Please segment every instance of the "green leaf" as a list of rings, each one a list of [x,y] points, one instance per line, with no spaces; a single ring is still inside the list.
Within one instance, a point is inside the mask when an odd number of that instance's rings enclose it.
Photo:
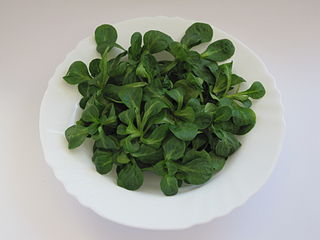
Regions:
[[[243,82],[246,82],[246,80],[239,76],[235,74],[232,74],[231,77],[231,86],[237,85]]]
[[[168,175],[173,176],[177,173],[178,169],[178,167],[176,163],[171,160],[167,160],[165,161],[168,174]]]
[[[99,120],[101,125],[113,126],[115,127],[116,122],[117,124],[117,116],[116,116],[114,104],[112,102],[111,107],[105,107],[105,108],[102,113],[102,115]]]
[[[132,156],[136,158],[140,161],[147,164],[154,164],[159,161],[163,159],[163,156],[162,149],[156,149],[153,147],[143,144],[142,144],[139,149],[138,151],[131,153]]]
[[[117,162],[121,164],[126,164],[130,162],[130,160],[127,155],[126,153],[122,152],[121,152],[117,155],[116,160]]]
[[[184,61],[188,58],[189,54],[188,48],[187,50],[181,43],[177,42],[171,42],[169,46],[169,51],[176,59]]]
[[[149,136],[141,138],[141,142],[155,148],[159,148],[160,147],[163,140],[166,136],[168,132],[168,127],[166,124],[162,124],[154,129]]]
[[[108,152],[97,150],[96,150],[93,155],[92,160],[95,165],[97,172],[101,174],[106,174],[112,170],[113,162],[112,158],[113,154],[112,152]]]
[[[183,121],[187,121],[192,122],[195,120],[195,113],[192,107],[188,106],[186,106],[186,107],[180,110],[178,110],[174,112],[174,116],[178,118]]]
[[[95,40],[97,44],[97,51],[102,55],[103,55],[106,49],[111,50],[111,48],[115,45],[117,38],[117,33],[116,29],[112,26],[107,24],[103,24],[96,28],[95,33]]]
[[[252,110],[248,108],[241,108],[239,107],[232,110],[232,120],[235,125],[240,127],[237,133],[238,134],[242,135],[247,133],[248,132],[255,126],[256,120],[256,116],[253,110]]]
[[[123,58],[128,53],[125,51],[119,54],[114,58],[108,61],[107,65],[108,65],[107,69],[107,73],[109,77],[114,77],[124,75],[127,67],[127,62],[120,62],[121,58]]]
[[[198,134],[192,141],[192,145],[193,149],[198,150],[205,147],[208,143],[208,140],[205,134]]]
[[[169,128],[172,133],[178,138],[184,141],[190,141],[197,135],[198,131],[198,127],[195,123],[187,122],[180,122],[175,125],[169,125]]]
[[[111,135],[106,135],[104,131],[103,131],[101,127],[99,129],[99,135],[98,139],[95,143],[95,147],[107,150],[117,150],[120,148],[119,143],[116,137],[115,137]]]
[[[168,160],[176,160],[182,157],[184,154],[186,147],[185,143],[182,141],[173,136],[172,136],[167,140],[166,140],[163,146],[163,150],[165,159]]]
[[[141,170],[137,165],[136,163],[130,163],[132,164],[128,164],[122,169],[121,169],[118,175],[118,177],[117,184],[121,187],[125,188],[129,190],[136,190],[142,186],[144,178]]]
[[[190,51],[188,60],[187,61],[190,65],[190,67],[193,73],[196,76],[202,79],[210,85],[214,85],[215,81],[215,79],[213,75],[210,70],[210,65],[211,67],[214,63],[201,57],[199,53],[195,51]]]
[[[216,111],[214,115],[214,122],[219,122],[228,121],[232,116],[232,109],[228,106],[223,106],[219,107]]]
[[[126,72],[122,80],[123,82],[121,83],[126,84],[133,83],[137,81],[136,72],[136,66],[128,65],[126,71]]]
[[[131,135],[129,135],[129,136],[125,138],[120,141],[121,145],[123,148],[125,152],[130,153],[134,153],[138,151],[139,151],[140,145],[136,139]]]
[[[142,90],[141,88],[127,87],[121,87],[118,94],[120,99],[129,109],[135,109],[133,110],[140,109],[140,106],[142,98]]]
[[[252,105],[252,101],[249,99],[245,99],[247,100],[242,101],[243,106],[247,108],[250,108]]]
[[[175,101],[176,101],[178,105],[178,109],[182,109],[181,108],[183,104],[184,91],[183,88],[179,87],[177,88],[175,88],[168,91],[166,91],[166,94]]]
[[[161,180],[160,185],[162,192],[167,196],[172,196],[178,193],[178,183],[177,179],[173,176],[165,175]]]
[[[133,109],[129,109],[127,110],[126,110],[120,113],[118,116],[121,122],[126,123],[124,124],[129,125],[131,122],[132,124],[135,117],[135,113]]]
[[[159,176],[164,176],[166,173],[166,165],[164,160],[157,162],[156,164],[151,167],[146,169],[146,170],[150,170],[151,171],[154,173]]]
[[[231,76],[232,66],[232,62],[224,64],[223,64],[219,66],[219,71],[217,71],[216,76],[216,82],[215,84],[212,92],[216,95],[217,95],[228,92],[231,86]]]
[[[211,41],[213,35],[213,31],[210,25],[203,23],[197,22],[193,24],[192,24],[186,31],[182,39],[181,38],[181,43],[185,45],[186,47],[191,48],[201,43],[207,42]]]
[[[153,99],[152,99],[147,102],[146,103],[144,109],[144,114],[142,120],[142,127],[143,129],[145,125],[150,118],[151,117],[157,114],[162,110],[169,107],[160,99],[156,98],[155,98]]]
[[[183,164],[179,164],[178,166],[179,170],[183,172],[185,175],[185,179],[188,183],[196,185],[202,184],[208,181],[212,176],[214,171],[213,162],[211,159],[210,155],[205,151],[204,150],[200,151],[190,150],[192,151],[187,152],[183,160]]]
[[[68,147],[69,149],[73,149],[81,145],[85,140],[88,135],[88,130],[86,127],[79,125],[74,125],[66,129],[65,134],[65,136],[68,142]]]
[[[121,103],[121,99],[120,99],[118,94],[121,88],[121,86],[119,86],[112,84],[106,84],[103,90],[103,94],[105,98],[112,101],[117,103]]]
[[[263,97],[264,96],[266,92],[263,86],[260,82],[254,82],[249,89],[243,92],[242,92],[238,94],[247,95],[250,97],[254,99],[258,99]]]
[[[128,58],[136,61],[139,60],[142,48],[141,46],[142,42],[142,37],[141,33],[137,32],[135,32],[131,37],[131,46],[129,48],[128,52],[129,52],[128,56],[130,57]]]
[[[217,154],[216,156],[212,150],[209,154],[213,162],[214,173],[216,173],[220,171],[224,167],[226,160],[225,158],[217,156]]]
[[[161,112],[150,118],[149,122],[149,126],[151,124],[167,124],[174,125],[175,123],[175,121],[173,117],[166,109],[163,109]]]
[[[100,67],[100,63],[101,59],[94,59],[90,62],[89,66],[89,68],[90,74],[94,77],[95,77],[101,72]]]
[[[173,88],[173,82],[169,79],[167,75],[166,74],[162,82],[163,88],[168,89],[168,90]]]
[[[87,67],[84,62],[79,61],[75,61],[77,62],[72,63],[69,68],[66,75],[63,78],[66,82],[72,85],[75,85],[83,82],[92,80],[91,76],[89,74]]]
[[[145,49],[149,51],[151,54],[160,52],[167,49],[170,43],[173,41],[171,37],[159,31],[154,30],[150,30],[144,34],[143,40]]]
[[[172,89],[179,89],[179,88],[183,90],[183,101],[180,103],[187,102],[192,98],[199,98],[197,97],[201,94],[201,90],[198,89],[197,86],[192,85],[189,80],[185,79],[180,79],[182,80],[179,80],[174,83],[174,88]],[[180,105],[178,106],[179,108],[180,106]],[[182,105],[181,106],[182,108]]]
[[[210,44],[204,53],[201,54],[202,57],[208,59],[212,61],[217,61],[219,62],[224,61],[232,57],[235,51],[235,48],[231,41],[227,39],[221,39]]]
[[[89,105],[87,105],[82,114],[82,115],[81,119],[87,122],[98,122],[99,120],[99,114],[100,116],[99,110],[95,105],[91,104]]]
[[[217,107],[216,105],[210,102],[206,103],[204,110],[205,112],[210,113],[214,113],[216,111]]]
[[[123,124],[119,124],[117,127],[117,129],[116,133],[119,135],[128,135],[127,130],[127,126]]]
[[[187,103],[186,105],[191,107],[194,111],[196,113],[200,112],[202,111],[202,107],[199,100],[195,98],[190,98]]]
[[[204,129],[210,126],[212,122],[212,114],[205,112],[200,112],[196,114],[196,117],[194,122],[196,123],[199,129]]]
[[[229,156],[237,150],[241,145],[241,144],[233,134],[222,130],[223,129],[213,128],[213,130],[215,134],[219,139],[215,147],[215,152],[218,156],[227,157]]]
[[[149,82],[155,84],[154,81],[155,76],[160,73],[160,69],[158,64],[157,61],[154,56],[150,54],[145,54],[147,55],[142,56],[141,60],[136,70],[136,75],[142,78],[147,78]]]

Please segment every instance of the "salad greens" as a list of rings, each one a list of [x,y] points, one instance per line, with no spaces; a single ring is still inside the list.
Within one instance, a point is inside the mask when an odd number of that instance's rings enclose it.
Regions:
[[[81,118],[64,132],[70,149],[78,148],[88,137],[94,141],[92,160],[98,173],[106,174],[115,168],[117,173],[117,185],[130,190],[136,190],[143,184],[145,171],[150,171],[162,177],[159,187],[166,196],[176,195],[181,184],[203,184],[222,169],[228,157],[242,145],[236,136],[248,133],[256,124],[256,116],[251,107],[253,99],[259,99],[265,95],[265,90],[261,82],[255,82],[245,91],[240,90],[240,84],[247,81],[232,72],[233,62],[221,62],[230,59],[236,50],[233,44],[229,39],[218,40],[208,45],[207,49],[202,53],[192,50],[194,46],[212,41],[213,31],[210,25],[198,22],[191,25],[186,31],[180,42],[176,41],[166,34],[155,30],[150,30],[143,35],[138,32],[133,33],[128,50],[117,44],[117,31],[113,26],[106,24],[99,26],[95,31],[96,50],[102,56],[93,60],[87,65],[80,61],[73,62],[63,79],[68,83],[77,86],[82,97],[79,104],[83,110]],[[165,51],[172,55],[173,60],[158,60],[154,54]],[[111,58],[110,51],[118,48],[118,56]]]

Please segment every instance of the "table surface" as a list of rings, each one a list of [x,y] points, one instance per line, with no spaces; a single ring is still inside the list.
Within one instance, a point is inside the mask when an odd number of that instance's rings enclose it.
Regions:
[[[317,94],[319,90],[320,45],[320,1],[315,0],[223,1],[171,1],[166,0],[158,1],[147,0],[123,1],[90,1],[78,0],[32,1],[0,0],[0,56],[1,82],[0,107],[1,111],[0,130],[0,239],[12,240],[21,239],[29,240],[78,239],[103,240],[142,239],[198,239],[202,240],[257,239],[320,239],[320,230],[319,155],[317,151],[319,147],[320,118]],[[100,217],[90,210],[81,206],[74,197],[67,194],[61,183],[55,178],[52,171],[46,164],[41,150],[38,129],[38,119],[40,103],[48,82],[56,67],[64,58],[67,53],[74,48],[78,41],[91,34],[95,27],[102,23],[112,23],[136,17],[157,15],[176,16],[211,23],[241,40],[262,58],[275,78],[282,95],[285,108],[286,128],[286,135],[279,161],[272,175],[262,189],[245,204],[228,215],[214,220],[206,224],[179,231],[150,231],[121,226]]]

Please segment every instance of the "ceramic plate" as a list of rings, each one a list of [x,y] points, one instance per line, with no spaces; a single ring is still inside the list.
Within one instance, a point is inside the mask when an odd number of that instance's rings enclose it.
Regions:
[[[234,72],[247,79],[246,88],[254,81],[261,81],[265,86],[267,93],[264,98],[254,102],[253,108],[257,116],[257,122],[255,128],[248,134],[241,137],[242,147],[233,155],[229,158],[223,170],[204,185],[198,186],[183,187],[178,194],[172,197],[166,197],[160,191],[158,178],[150,174],[146,176],[144,185],[137,191],[131,191],[118,187],[115,180],[114,173],[107,175],[101,175],[97,173],[91,160],[92,144],[89,140],[81,147],[71,151],[67,149],[67,143],[64,136],[65,129],[76,121],[79,117],[81,110],[78,105],[80,97],[75,86],[69,85],[62,79],[71,63],[78,60],[88,63],[92,59],[98,56],[95,49],[96,46],[93,35],[81,41],[57,68],[53,76],[50,80],[42,102],[40,113],[40,133],[42,145],[46,161],[52,168],[56,176],[64,185],[67,191],[79,200],[81,204],[91,209],[100,215],[112,221],[129,226],[147,229],[182,229],[198,224],[207,222],[217,217],[224,215],[245,202],[262,186],[270,175],[278,157],[284,133],[283,109],[279,93],[274,80],[263,63],[257,55],[237,39],[213,26],[214,33],[213,41],[224,38],[232,40],[236,48],[234,58]],[[152,29],[163,31],[179,41],[184,32],[194,21],[177,18],[155,17],[153,18],[140,18],[113,24],[118,31],[118,43],[128,48],[131,34],[137,31],[143,33]],[[204,50],[207,45],[203,43],[197,50]]]

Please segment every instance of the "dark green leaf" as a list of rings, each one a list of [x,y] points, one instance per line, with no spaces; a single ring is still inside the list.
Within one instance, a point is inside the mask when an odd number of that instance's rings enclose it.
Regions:
[[[140,106],[142,98],[142,90],[141,88],[127,87],[121,87],[118,94],[122,102],[130,109],[140,109]]]
[[[240,108],[240,107],[232,110],[232,119],[234,124],[240,127],[238,132],[236,133],[242,135],[250,131],[254,126],[256,122],[256,116],[253,110],[252,110],[248,108]]]
[[[142,120],[142,128],[143,128],[149,119],[151,117],[157,114],[163,109],[168,108],[168,107],[162,100],[158,98],[154,98],[147,102],[146,103],[144,109],[144,114]]]
[[[144,46],[151,54],[160,52],[167,49],[170,43],[173,41],[171,37],[159,31],[153,30],[151,30],[145,33],[143,38]]]
[[[204,129],[210,126],[212,122],[212,114],[205,112],[200,112],[196,114],[195,122],[197,125],[199,129]]]
[[[139,149],[139,150],[133,153],[131,153],[132,156],[140,160],[141,162],[149,164],[153,164],[163,159],[163,156],[162,149],[156,149],[147,145],[143,144],[142,144]]]
[[[217,95],[221,93],[227,93],[229,90],[231,86],[232,67],[233,63],[231,61],[230,63],[226,63],[219,66],[219,70],[217,75],[217,79],[213,89],[213,93],[214,93]]]
[[[65,131],[65,136],[68,142],[68,147],[69,149],[73,149],[81,145],[85,140],[88,135],[88,130],[86,127],[79,125],[74,125],[70,127]]]
[[[189,141],[191,140],[197,135],[198,131],[198,127],[196,124],[189,122],[180,122],[175,125],[169,125],[169,128],[172,133],[178,138],[184,141]]]
[[[94,77],[95,77],[99,74],[101,70],[100,69],[100,63],[101,59],[94,59],[90,62],[89,67],[90,74]]]
[[[213,162],[214,172],[215,173],[220,171],[224,167],[226,160],[225,158],[217,156],[217,154],[216,156],[212,150],[209,154]]]
[[[163,176],[166,174],[166,169],[165,160],[164,162],[163,160],[158,162],[150,168],[146,169],[149,170],[156,174],[156,175]]]
[[[182,109],[181,108],[183,104],[184,91],[183,88],[179,87],[180,88],[175,88],[168,91],[166,91],[166,94],[175,101],[176,101],[178,105],[178,109]]]
[[[214,171],[214,167],[213,162],[211,159],[210,155],[205,151],[204,150],[200,151],[190,150],[185,156],[184,161],[183,159],[184,164],[179,164],[178,166],[179,170],[183,172],[185,175],[185,179],[188,183],[197,185],[202,184],[206,182],[211,178]]]
[[[160,185],[162,192],[167,196],[172,196],[176,194],[177,194],[178,190],[178,182],[177,180],[174,176],[166,175],[161,179]]]
[[[113,161],[112,158],[113,154],[112,152],[108,152],[97,150],[96,150],[93,155],[92,160],[95,165],[97,172],[101,174],[106,174],[111,171],[113,165]]]
[[[125,188],[129,190],[137,190],[143,183],[144,178],[141,170],[137,165],[136,163],[130,163],[132,164],[128,164],[119,172],[118,177],[117,184],[121,187]]]
[[[202,111],[202,107],[199,100],[195,98],[190,98],[192,99],[189,99],[186,105],[191,107],[194,111],[196,113],[200,112]]]
[[[81,119],[87,122],[98,122],[99,120],[99,114],[100,116],[99,110],[95,105],[91,104],[90,105],[88,104],[84,110],[82,114],[82,115]]]
[[[141,48],[142,41],[142,37],[141,33],[137,32],[135,32],[131,37],[131,45],[128,51],[129,51],[129,59],[136,60],[138,60],[140,57],[142,46]]]
[[[64,80],[70,84],[74,85],[83,82],[92,80],[91,76],[89,74],[87,67],[84,62],[79,61],[75,61],[77,62],[72,63],[68,70],[67,74],[63,77]]]
[[[97,51],[102,55],[103,55],[106,49],[111,49],[114,45],[117,39],[117,33],[116,29],[112,26],[107,24],[103,24],[96,28],[95,33],[95,40],[97,44]]]
[[[117,155],[116,159],[116,163],[117,162],[121,164],[126,164],[130,162],[130,160],[127,155],[126,153],[122,152],[121,152]]]
[[[183,60],[183,61],[187,59],[189,55],[189,53],[188,49],[185,48],[181,43],[177,42],[172,42],[169,46],[169,51],[175,58],[179,60]]]
[[[168,160],[176,160],[182,157],[184,154],[186,146],[184,142],[180,140],[173,136],[170,137],[170,138],[166,140],[163,146],[163,150],[165,159]]]
[[[130,153],[134,153],[138,151],[140,147],[140,146],[137,140],[133,138],[131,134],[130,136],[129,136],[125,138],[120,141],[121,145],[123,148],[125,152]]]
[[[231,77],[231,86],[237,85],[243,82],[246,82],[246,80],[239,76],[235,74],[232,74]]]
[[[204,53],[201,54],[201,56],[212,61],[218,61],[218,62],[227,60],[228,59],[234,55],[235,50],[234,46],[230,40],[226,39],[221,39],[210,44]]]
[[[127,67],[127,63],[125,62],[120,62],[121,58],[125,57],[127,53],[126,51],[119,54],[114,58],[108,61],[108,67],[107,71],[109,76],[112,77],[118,76],[120,75],[124,75]]]
[[[149,136],[141,138],[141,142],[155,148],[159,148],[160,147],[163,140],[166,136],[168,132],[168,126],[165,124],[163,124],[158,127],[157,127],[153,130]]]
[[[228,106],[223,106],[219,107],[216,111],[214,115],[214,122],[219,122],[228,121],[232,116],[232,109]]]
[[[235,136],[231,133],[224,131],[221,129],[213,128],[213,130],[215,134],[219,139],[215,147],[215,152],[218,156],[227,157],[229,156],[237,150],[241,145],[240,143]]]
[[[129,109],[127,110],[126,110],[120,113],[118,116],[120,120],[121,121],[127,125],[128,125],[133,122],[134,118],[135,118],[135,114],[133,109]]]
[[[95,145],[98,149],[99,148],[107,150],[116,150],[120,148],[119,143],[116,137],[109,135],[107,136],[101,127],[99,129],[99,135],[98,139],[95,143]]]
[[[186,107],[180,110],[175,111],[174,114],[175,117],[183,121],[188,121],[193,122],[195,119],[195,113],[192,107],[188,106],[186,106]]]
[[[211,41],[213,35],[213,31],[210,25],[203,23],[198,22],[193,24],[186,30],[185,34],[181,40],[181,43],[185,45],[186,47],[191,48],[201,43],[207,42]]]
[[[208,140],[205,134],[198,134],[192,141],[192,145],[193,149],[198,150],[205,147],[208,143]]]
[[[266,91],[265,90],[263,86],[260,82],[254,82],[249,89],[243,92],[240,93],[243,95],[247,95],[252,98],[254,99],[258,99],[263,97],[264,96]]]
[[[152,83],[157,86],[155,82],[154,84],[154,79],[157,74],[159,74],[160,70],[158,63],[154,56],[150,54],[147,54],[142,57],[140,62],[136,70],[136,75],[142,78],[144,78],[148,79],[149,83]]]

